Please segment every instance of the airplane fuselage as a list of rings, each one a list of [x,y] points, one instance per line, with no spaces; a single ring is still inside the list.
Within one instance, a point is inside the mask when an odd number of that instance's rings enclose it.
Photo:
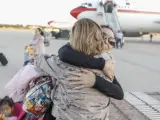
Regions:
[[[157,0],[148,1],[146,0],[115,0],[113,1],[116,5],[116,9],[118,18],[121,28],[125,35],[126,36],[140,36],[140,33],[156,33],[160,32],[160,8],[158,5],[159,1]],[[94,19],[100,23],[100,25],[103,21],[103,19],[97,16],[97,7],[99,3],[99,0],[88,0],[85,6],[85,4],[82,6],[85,8],[78,7],[79,11],[80,12],[71,16],[73,16],[78,19],[85,18],[89,18]],[[77,9],[78,8],[74,9],[77,10]]]

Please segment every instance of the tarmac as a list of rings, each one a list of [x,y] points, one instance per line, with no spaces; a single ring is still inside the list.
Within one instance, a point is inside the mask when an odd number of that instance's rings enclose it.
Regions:
[[[158,44],[153,44],[148,42],[148,38],[142,41],[141,43],[141,40],[136,38],[125,38],[126,42],[123,48],[124,49],[113,49],[113,53],[116,60],[116,72],[115,74],[123,88],[125,92],[160,92],[160,42],[157,37],[156,39],[156,43]],[[9,62],[9,63],[6,67],[0,66],[0,97],[7,95],[7,91],[3,88],[7,83],[14,75],[23,65],[23,54],[25,45],[32,39],[34,33],[29,31],[0,31],[0,52],[3,52],[7,58]],[[62,46],[68,42],[68,40],[63,40],[59,39],[57,40],[53,40],[49,41],[51,42],[50,46],[46,48],[48,54],[57,54],[58,49]],[[120,103],[113,100],[113,104],[114,102],[116,103],[112,105],[111,106],[111,111],[115,114],[111,114],[112,117],[116,114],[122,115],[120,111],[115,108],[115,104]],[[136,119],[139,120],[148,120],[143,115],[137,112],[136,113],[141,115],[140,119]],[[125,120],[125,118],[119,119],[117,119],[121,117],[118,117],[111,120]],[[129,105],[127,102],[124,106]],[[121,103],[126,101],[121,101]],[[131,108],[126,108],[129,109]]]

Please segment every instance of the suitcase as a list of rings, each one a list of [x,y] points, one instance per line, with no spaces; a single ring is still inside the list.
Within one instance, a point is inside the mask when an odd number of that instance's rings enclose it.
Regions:
[[[8,61],[3,53],[0,53],[0,63],[4,66],[6,66],[8,63]]]

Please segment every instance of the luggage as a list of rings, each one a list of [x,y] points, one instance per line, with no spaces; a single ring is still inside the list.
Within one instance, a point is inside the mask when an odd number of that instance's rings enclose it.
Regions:
[[[20,69],[7,84],[5,87],[5,88],[8,92],[10,96],[11,98],[12,96],[13,101],[16,102],[23,101],[28,89],[28,85],[32,79],[38,78],[41,75],[35,70],[34,65],[26,65],[26,66]]]
[[[0,53],[0,63],[4,66],[6,66],[8,64],[8,60],[7,59],[3,53]]]
[[[43,117],[46,112],[48,109],[52,101],[51,98],[51,92],[53,88],[52,83],[53,78],[51,77],[46,76],[44,77],[40,77],[30,82],[29,86],[29,90],[30,89],[26,95],[25,99],[23,103],[23,109],[27,114],[31,114],[37,118],[39,118]]]

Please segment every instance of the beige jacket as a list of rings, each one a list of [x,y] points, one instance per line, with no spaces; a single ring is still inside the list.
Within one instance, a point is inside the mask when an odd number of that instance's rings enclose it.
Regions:
[[[35,53],[36,55],[41,54],[45,54],[46,50],[45,51],[44,38],[45,37],[41,36],[39,37],[34,37],[34,38],[31,42],[33,45],[35,49]]]
[[[69,84],[71,83],[65,79],[69,76],[71,76],[67,73],[70,71],[74,71],[81,72],[80,68],[68,64],[60,61],[58,57],[56,56],[50,56],[48,59],[45,55],[40,55],[35,58],[35,62],[34,64],[37,71],[43,75],[48,75],[53,76],[57,79],[56,84],[53,91],[52,97],[54,105],[52,111],[52,115],[56,117],[56,120],[108,120],[109,110],[108,103],[109,105],[109,97],[108,97],[97,90],[93,88],[86,88],[79,90],[74,90],[73,87],[75,87]]]

